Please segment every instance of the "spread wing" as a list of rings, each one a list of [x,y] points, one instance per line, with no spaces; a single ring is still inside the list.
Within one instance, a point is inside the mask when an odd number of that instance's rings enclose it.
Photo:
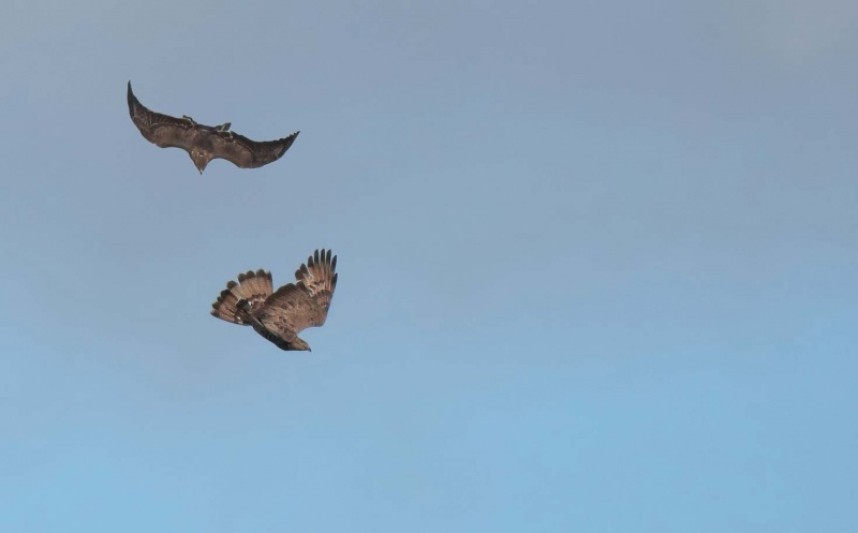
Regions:
[[[316,251],[295,273],[297,282],[284,285],[266,299],[263,305],[253,312],[254,317],[272,334],[284,338],[294,338],[299,332],[308,327],[322,326],[325,322],[337,281],[336,266],[336,256],[331,257],[331,251],[322,249]]]
[[[247,310],[254,311],[260,307],[273,292],[272,278],[270,273],[261,269],[255,272],[249,271],[238,275],[238,282],[232,280],[227,283],[227,288],[222,291],[212,306],[211,315],[226,321],[242,325],[249,325],[252,321],[247,315]],[[239,300],[246,300],[246,305],[239,306]]]
[[[295,140],[300,132],[296,132],[286,137],[273,141],[257,142],[235,133],[218,135],[212,138],[213,154],[214,158],[221,158],[229,161],[241,168],[256,168],[274,162],[283,156]]]
[[[149,141],[161,147],[176,147],[188,150],[192,147],[192,126],[190,122],[167,115],[151,111],[140,103],[132,91],[131,84],[129,80],[127,91],[127,98],[130,116],[135,125],[143,136]]]

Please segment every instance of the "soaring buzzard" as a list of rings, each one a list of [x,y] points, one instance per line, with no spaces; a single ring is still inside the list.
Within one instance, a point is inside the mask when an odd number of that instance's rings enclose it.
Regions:
[[[290,283],[273,291],[271,273],[263,270],[251,271],[238,275],[238,282],[230,281],[213,304],[212,315],[232,323],[252,326],[256,332],[283,350],[297,350],[310,351],[310,346],[296,335],[307,327],[322,326],[325,322],[337,281],[335,270],[337,257],[331,255],[331,250],[317,250],[295,273],[296,283]]]
[[[180,119],[152,111],[143,106],[133,93],[129,80],[127,91],[127,99],[131,118],[135,125],[146,139],[160,147],[176,147],[186,150],[201,175],[211,159],[220,158],[225,159],[242,168],[256,168],[280,159],[300,133],[296,132],[287,137],[274,141],[260,142],[254,141],[231,131],[229,122],[213,127],[196,123],[191,117],[184,116]]]

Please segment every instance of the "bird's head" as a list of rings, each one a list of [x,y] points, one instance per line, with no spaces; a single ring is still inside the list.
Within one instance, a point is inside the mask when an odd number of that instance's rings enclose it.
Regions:
[[[296,337],[294,341],[290,343],[290,349],[296,351],[312,351],[308,343],[302,339]]]
[[[190,156],[194,164],[198,170],[201,175],[206,167],[208,163],[212,158],[210,154],[206,152],[195,149],[190,150]]]

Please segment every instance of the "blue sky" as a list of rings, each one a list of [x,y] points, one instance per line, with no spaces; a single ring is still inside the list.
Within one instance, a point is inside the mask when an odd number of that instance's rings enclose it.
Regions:
[[[17,532],[494,531],[713,531],[856,531],[858,425],[855,421],[858,234],[858,99],[858,6],[848,1],[654,2],[501,2],[350,2],[10,3],[0,21],[0,156],[0,271],[7,282],[0,323],[0,530]],[[339,253],[340,283],[325,327],[304,332],[313,354],[282,352],[249,330],[214,320],[207,311],[226,281],[249,268],[269,268],[281,285],[317,246]],[[246,171],[215,160],[200,177],[185,153],[147,144],[128,119],[124,92],[129,79],[144,105],[267,140],[303,131],[283,160]]]

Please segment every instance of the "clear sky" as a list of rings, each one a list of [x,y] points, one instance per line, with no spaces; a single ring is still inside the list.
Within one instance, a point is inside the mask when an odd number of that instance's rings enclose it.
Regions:
[[[539,2],[496,0],[449,2],[143,2],[11,0],[0,18],[0,270],[5,282],[0,328],[0,532],[641,532],[858,532],[858,353],[858,3],[842,0]],[[325,327],[304,331],[313,353],[284,353],[253,332],[209,317],[209,306],[227,281],[246,269],[267,268],[281,285],[317,246],[339,253],[339,286]],[[259,140],[303,132],[281,161],[252,171],[215,160],[200,177],[186,153],[147,144],[128,119],[126,81],[149,108],[213,125],[231,120],[234,130]]]

